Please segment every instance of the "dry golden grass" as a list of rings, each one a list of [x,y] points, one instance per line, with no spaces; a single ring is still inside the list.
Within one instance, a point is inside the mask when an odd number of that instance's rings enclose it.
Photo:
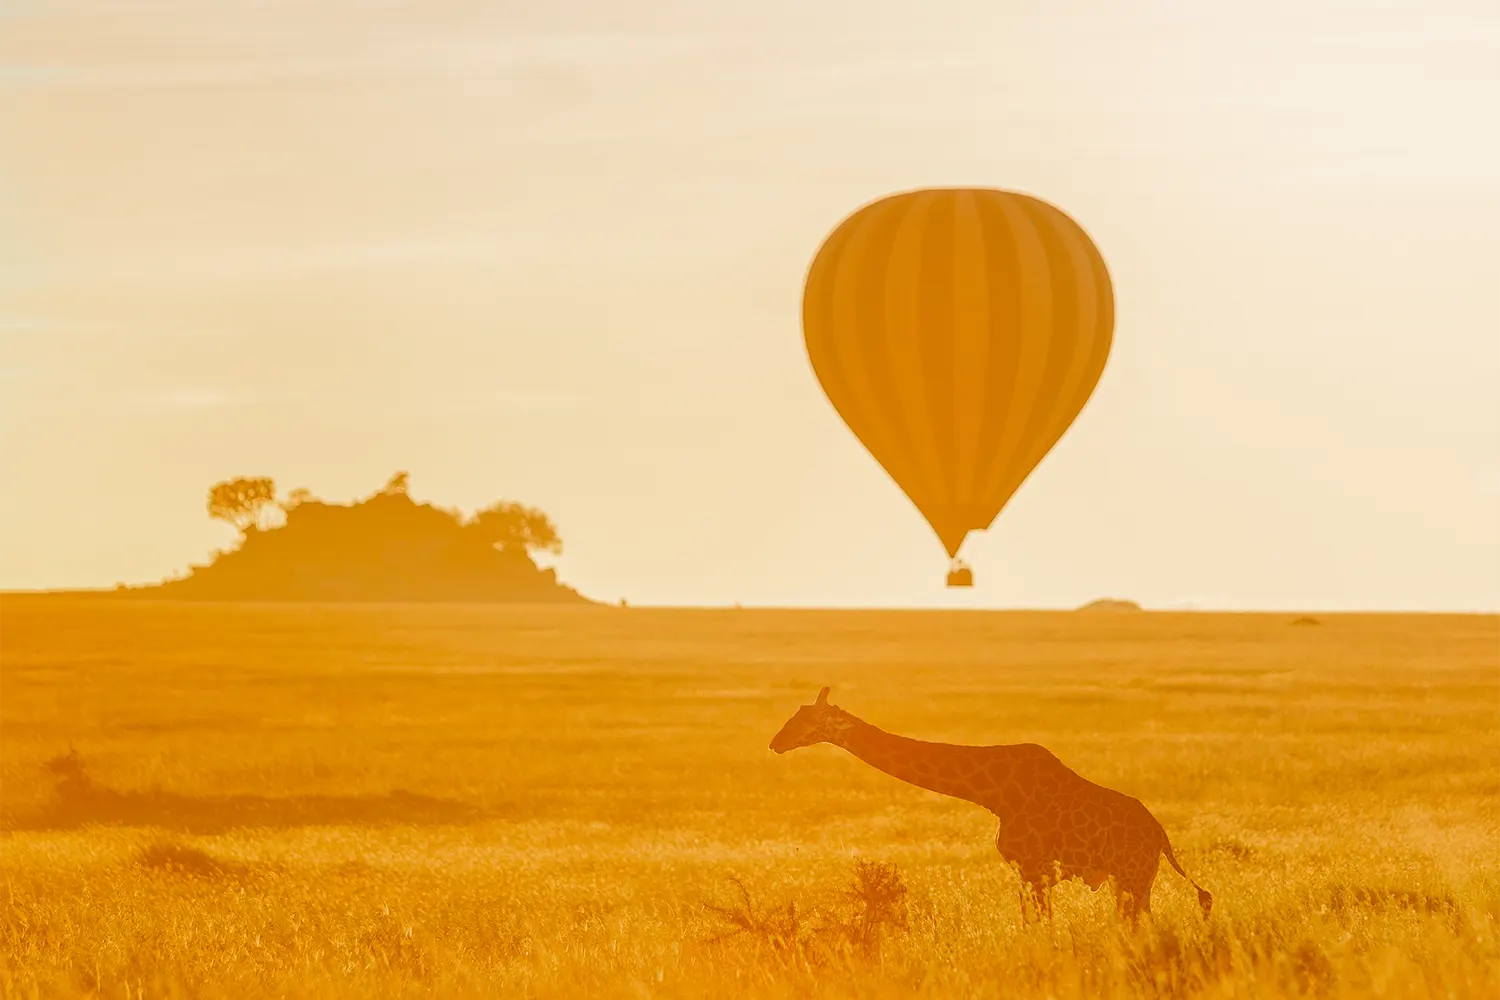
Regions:
[[[0,820],[4,827],[0,982],[6,995],[403,996],[1316,996],[1493,997],[1500,995],[1500,624],[1494,617],[1320,617],[1320,626],[1291,626],[1292,616],[695,612],[649,610],[200,606],[8,597],[0,607]],[[1155,916],[1136,932],[1120,924],[1109,896],[1072,883],[1059,889],[1052,923],[1021,922],[1016,876],[998,862],[988,813],[896,782],[831,746],[771,755],[770,735],[824,683],[841,706],[893,732],[960,743],[1040,742],[1085,776],[1140,797],[1164,823],[1187,870],[1217,897],[1212,919],[1201,920],[1188,884],[1164,865],[1154,890]]]

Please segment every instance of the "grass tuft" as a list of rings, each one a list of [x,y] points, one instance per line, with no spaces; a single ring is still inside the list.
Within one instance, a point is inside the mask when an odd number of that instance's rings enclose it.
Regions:
[[[250,871],[247,865],[216,858],[202,850],[173,841],[157,841],[141,850],[135,860],[135,865],[144,870],[175,877],[217,880],[242,877]]]

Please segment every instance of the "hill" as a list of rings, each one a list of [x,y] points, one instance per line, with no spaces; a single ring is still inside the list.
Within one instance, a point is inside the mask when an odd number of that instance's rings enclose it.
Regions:
[[[284,524],[267,529],[244,522],[240,547],[219,554],[210,564],[193,567],[188,577],[125,591],[132,596],[178,599],[275,601],[311,601],[591,603],[558,580],[554,569],[539,567],[532,557],[524,533],[499,542],[495,520],[544,516],[516,505],[501,505],[468,520],[457,512],[413,500],[403,488],[384,491],[348,505],[313,499],[278,505],[285,515]],[[546,548],[561,549],[554,534]]]
[[[1086,612],[1139,612],[1143,610],[1138,603],[1128,600],[1104,598],[1096,600],[1077,609]]]

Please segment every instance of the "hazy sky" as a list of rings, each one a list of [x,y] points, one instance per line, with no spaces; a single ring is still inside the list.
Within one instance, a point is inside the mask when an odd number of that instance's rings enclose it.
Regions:
[[[502,496],[541,506],[558,522],[567,546],[560,574],[590,596],[646,602],[1064,607],[1109,594],[1160,607],[1500,608],[1500,8],[1491,2],[856,2],[655,3],[37,2],[6,0],[0,14],[0,366],[0,587],[142,583],[182,569],[233,537],[204,513],[207,486],[235,474],[263,474],[336,500],[373,492],[396,468],[411,470],[413,494],[470,509]],[[974,592],[944,590],[945,557],[932,531],[833,413],[807,363],[798,316],[804,270],[827,231],[862,202],[901,188],[962,183],[1028,191],[1061,206],[1095,238],[1115,278],[1118,318],[1113,355],[1091,404],[987,533],[970,537]]]

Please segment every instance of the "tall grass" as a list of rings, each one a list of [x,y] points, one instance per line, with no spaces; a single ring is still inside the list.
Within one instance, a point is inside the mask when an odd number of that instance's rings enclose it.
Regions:
[[[1120,616],[217,607],[5,599],[0,675],[0,979],[5,995],[342,996],[1492,997],[1500,993],[1500,624],[1493,618],[1319,616],[1322,628],[1290,628],[1291,616]],[[842,706],[895,732],[958,742],[1042,742],[1082,774],[1140,797],[1164,823],[1187,870],[1216,896],[1212,918],[1203,920],[1187,883],[1163,865],[1150,918],[1135,930],[1117,919],[1109,889],[1060,886],[1051,921],[1022,918],[1019,882],[994,853],[995,820],[975,807],[901,785],[828,746],[775,757],[765,745],[781,721],[827,682]]]

